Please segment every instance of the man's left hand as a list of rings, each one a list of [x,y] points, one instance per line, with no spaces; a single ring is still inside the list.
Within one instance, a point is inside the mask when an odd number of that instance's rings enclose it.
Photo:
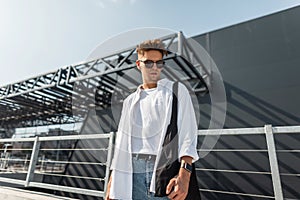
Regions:
[[[178,176],[170,180],[170,181],[166,189],[166,193],[169,194],[168,197],[169,199],[174,200],[184,200],[186,197],[188,193],[190,177],[190,173],[185,170],[181,168]]]

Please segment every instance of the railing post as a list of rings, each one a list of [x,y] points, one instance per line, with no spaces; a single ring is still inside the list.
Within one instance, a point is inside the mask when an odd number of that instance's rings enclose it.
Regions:
[[[37,137],[36,135],[33,147],[30,161],[28,170],[25,184],[25,187],[28,187],[30,182],[30,180],[31,182],[34,176],[34,173],[38,157],[40,147],[40,143],[38,135]]]
[[[44,171],[44,165],[45,155],[43,155],[42,158],[41,162],[40,171]],[[57,160],[57,159],[56,158],[56,160]]]
[[[24,172],[26,170],[26,166],[28,161],[28,154],[26,154],[26,155],[23,168]]]
[[[106,169],[105,179],[104,188],[104,194],[106,194],[107,186],[109,181],[110,167],[112,158],[113,148],[114,132],[111,132],[110,135],[108,147],[108,152],[107,156]]]
[[[280,177],[278,164],[276,152],[276,148],[274,140],[273,130],[272,129],[272,125],[265,125],[265,131],[267,144],[269,159],[271,171],[273,187],[274,192],[275,200],[283,200],[283,196]]]

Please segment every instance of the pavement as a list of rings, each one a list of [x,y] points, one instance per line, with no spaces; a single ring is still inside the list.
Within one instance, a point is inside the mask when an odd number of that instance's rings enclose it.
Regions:
[[[25,190],[16,188],[4,187],[0,187],[0,199],[3,200],[76,200],[72,198],[58,196],[50,194],[40,192]]]

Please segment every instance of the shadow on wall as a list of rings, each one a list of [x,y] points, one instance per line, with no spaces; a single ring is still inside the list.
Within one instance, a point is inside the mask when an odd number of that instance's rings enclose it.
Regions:
[[[274,126],[279,126],[300,125],[300,117],[285,110],[279,106],[276,106],[263,99],[253,95],[237,87],[225,82],[226,93],[227,97],[227,105],[226,120],[223,128],[239,128],[260,127],[266,124],[271,124]],[[197,98],[200,105],[200,124],[199,129],[204,129],[209,127],[210,113],[210,102],[209,95],[205,95],[207,96]],[[289,98],[282,97],[283,102],[279,104],[282,105],[287,104],[292,101],[297,101]],[[295,112],[296,114],[298,110],[296,105],[298,105],[294,102]],[[284,94],[284,91],[281,92]]]

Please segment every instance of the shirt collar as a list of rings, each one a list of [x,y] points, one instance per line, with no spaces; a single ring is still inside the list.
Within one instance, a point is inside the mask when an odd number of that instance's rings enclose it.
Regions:
[[[169,80],[166,78],[162,79],[157,82],[157,89],[159,90],[164,86],[166,85]],[[143,84],[139,85],[136,92],[137,92],[139,95],[142,90],[142,85]]]

